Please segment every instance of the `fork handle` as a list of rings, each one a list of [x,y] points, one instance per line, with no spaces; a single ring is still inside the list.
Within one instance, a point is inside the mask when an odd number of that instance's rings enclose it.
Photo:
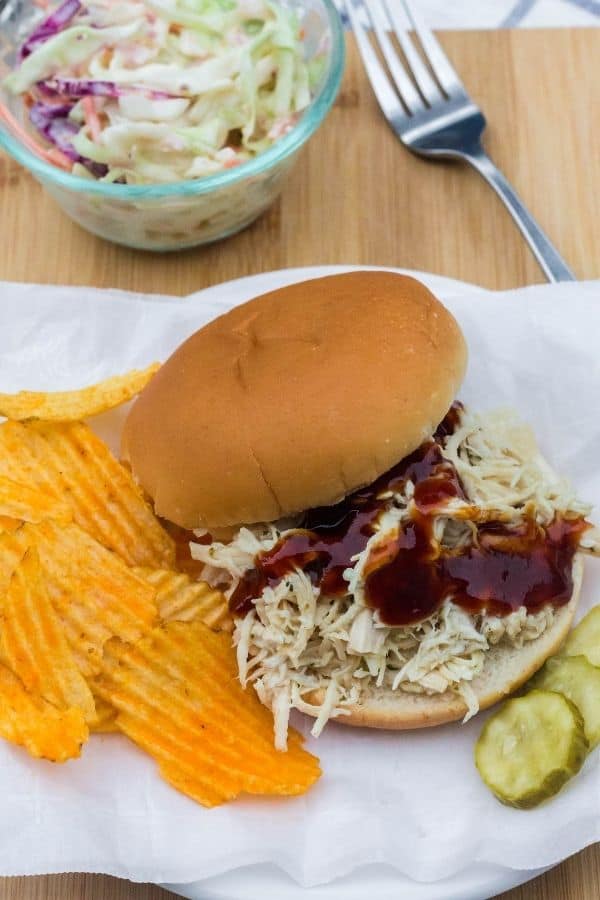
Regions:
[[[575,275],[567,265],[547,236],[527,209],[508,181],[480,146],[460,155],[477,170],[494,189],[507,208],[529,245],[547,278],[551,282],[576,281]]]

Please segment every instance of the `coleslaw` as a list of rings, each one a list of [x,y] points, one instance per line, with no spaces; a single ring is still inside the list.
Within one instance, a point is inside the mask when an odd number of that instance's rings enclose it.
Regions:
[[[27,37],[20,50],[18,65],[3,82],[6,89],[25,100],[31,125],[48,145],[47,159],[82,177],[126,184],[165,183],[203,177],[238,165],[269,148],[291,129],[311,99],[311,88],[319,74],[319,58],[304,62],[302,29],[294,12],[270,0],[133,0],[118,4],[112,0],[66,0]]]

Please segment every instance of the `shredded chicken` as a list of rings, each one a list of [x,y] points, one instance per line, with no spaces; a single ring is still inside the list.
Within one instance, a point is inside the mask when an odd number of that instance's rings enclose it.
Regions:
[[[274,587],[265,588],[249,614],[238,620],[234,634],[241,684],[252,684],[262,702],[273,710],[276,747],[285,750],[290,709],[294,708],[315,716],[312,734],[319,735],[329,718],[345,715],[367,689],[382,687],[416,693],[439,694],[452,689],[464,698],[468,718],[478,711],[477,699],[470,685],[483,668],[487,649],[502,642],[518,647],[540,636],[553,623],[554,609],[549,605],[532,615],[524,607],[504,617],[484,614],[470,615],[448,597],[432,616],[411,626],[391,627],[379,621],[378,613],[366,605],[364,595],[364,567],[378,542],[390,539],[410,513],[414,485],[407,481],[402,495],[390,494],[388,504],[363,552],[353,558],[353,565],[344,572],[349,592],[343,597],[320,596],[319,590],[301,570],[290,573]],[[434,537],[444,548],[455,549],[471,544],[478,520],[520,521],[526,509],[541,524],[549,524],[557,512],[586,516],[591,510],[576,499],[567,481],[558,477],[540,454],[531,430],[506,410],[479,416],[464,410],[457,430],[445,440],[442,453],[457,469],[468,500],[451,499],[435,518]],[[192,556],[205,563],[204,577],[212,584],[227,585],[230,595],[259,552],[269,550],[294,524],[287,522],[241,528],[230,543],[191,544]],[[317,703],[312,695],[322,691],[323,699]]]

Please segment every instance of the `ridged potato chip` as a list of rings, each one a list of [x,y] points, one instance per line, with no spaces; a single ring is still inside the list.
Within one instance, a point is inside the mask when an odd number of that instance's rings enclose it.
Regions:
[[[232,631],[233,621],[229,611],[227,600],[222,592],[210,587],[206,582],[192,580],[188,575],[167,570],[138,567],[133,570],[141,577],[147,580],[156,590],[156,601],[160,618],[165,621],[181,621],[188,622],[198,620],[214,629]]]
[[[93,696],[76,663],[65,636],[61,622],[50,600],[43,578],[37,549],[33,547],[27,550],[12,575],[3,600],[0,637],[0,653],[2,661],[18,676],[27,690],[40,695],[59,709],[80,708],[87,722],[96,721],[96,712]]]
[[[82,676],[89,678],[100,671],[102,652],[105,642],[115,636],[134,642],[153,625],[157,616],[154,589],[125,565],[121,559],[100,545],[75,524],[61,527],[49,520],[38,525],[25,524],[15,532],[0,533],[0,610],[2,603],[2,586],[7,584],[19,561],[29,547],[34,546],[38,551],[48,594],[62,624],[66,638]]]
[[[5,594],[8,588],[12,576],[18,564],[24,555],[28,547],[27,543],[22,538],[21,532],[23,527],[23,523],[17,522],[18,527],[4,528],[0,530],[0,612],[1,612]]]
[[[117,710],[108,702],[94,693],[96,716],[94,722],[90,723],[90,731],[93,733],[119,733],[119,729],[117,725]]]
[[[0,424],[0,736],[25,747],[32,755],[60,761],[78,756],[89,732],[122,732],[152,756],[168,783],[208,807],[242,794],[293,795],[305,792],[321,775],[318,760],[302,748],[301,735],[291,732],[288,753],[275,751],[272,738],[272,717],[253,692],[241,689],[230,637],[223,632],[234,627],[224,594],[176,570],[175,541],[160,524],[128,470],[117,462],[103,442],[82,422],[37,420],[37,414],[59,418],[92,414],[76,404],[100,399],[91,388],[71,395],[47,395],[24,422],[10,421]],[[0,395],[0,413],[9,411],[5,395]],[[21,413],[32,398],[19,397]],[[9,408],[17,416],[18,405]]]
[[[272,716],[251,690],[244,691],[238,681],[235,658],[228,635],[214,632],[202,623],[171,622],[156,628],[134,646],[115,639],[105,645],[102,675],[95,681],[95,690],[118,709],[118,728],[157,761],[162,776],[173,786],[205,806],[213,806],[234,798],[244,792],[253,794],[296,795],[304,792],[321,776],[318,760],[302,748],[300,734],[291,732],[288,752],[275,751],[272,739]]]
[[[55,762],[62,762],[80,756],[82,746],[88,738],[89,732],[82,711],[76,707],[61,711],[41,697],[28,693],[17,676],[4,666],[0,665],[0,737],[25,748],[33,757],[46,759]]]
[[[22,522],[21,520],[6,516],[0,515],[0,533],[4,531],[14,531],[21,526]]]
[[[22,391],[14,394],[0,393],[0,416],[19,421],[33,418],[51,421],[75,421],[93,416],[118,406],[128,401],[142,390],[160,367],[160,363],[155,363],[142,370],[132,370],[125,374],[114,376],[103,381],[82,389],[60,392],[38,392]]]
[[[174,542],[159,523],[128,470],[113,457],[108,448],[83,422],[57,423],[32,421],[26,423],[6,422],[0,426],[0,475],[29,485],[68,505],[77,524],[103,545],[116,553],[129,565],[142,565],[157,568],[173,568],[175,563]]]
[[[48,518],[53,519],[63,525],[69,523],[72,519],[72,514],[68,504],[56,496],[50,495],[38,489],[0,475],[0,517],[34,523],[38,523]]]

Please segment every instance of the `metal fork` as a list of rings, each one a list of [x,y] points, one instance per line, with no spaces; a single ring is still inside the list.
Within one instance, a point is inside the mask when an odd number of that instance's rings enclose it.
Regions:
[[[417,155],[432,158],[453,158],[469,162],[495,190],[509,211],[528,243],[549,281],[575,281],[575,276],[504,176],[483,150],[480,139],[487,123],[483,113],[472,100],[437,40],[408,0],[343,0],[353,29],[364,65],[380,106],[389,124],[405,146]],[[387,74],[359,17],[359,9],[365,10],[391,78]],[[431,70],[425,64],[401,19],[400,10],[402,5],[414,29]],[[388,31],[394,32],[406,62],[405,67],[389,36]]]

